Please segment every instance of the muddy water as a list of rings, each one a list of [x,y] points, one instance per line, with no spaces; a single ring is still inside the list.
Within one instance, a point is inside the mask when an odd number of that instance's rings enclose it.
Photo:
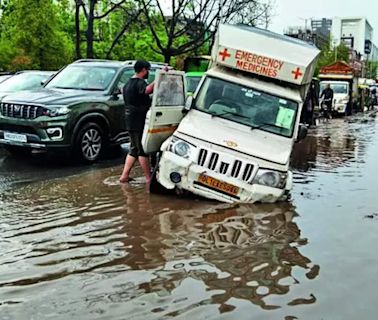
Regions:
[[[375,247],[378,243],[378,175],[377,171],[378,143],[374,118],[362,117],[347,122],[340,119],[313,130],[307,139],[296,147],[292,161],[295,172],[295,184],[292,202],[278,205],[227,205],[195,199],[179,199],[146,194],[141,177],[130,185],[120,186],[116,182],[120,167],[100,168],[65,178],[52,179],[9,188],[0,194],[0,319],[280,319],[375,319],[378,309],[376,290],[378,283],[378,255]]]

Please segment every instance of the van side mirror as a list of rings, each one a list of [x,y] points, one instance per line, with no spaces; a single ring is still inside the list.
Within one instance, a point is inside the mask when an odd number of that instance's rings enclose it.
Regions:
[[[188,96],[185,103],[184,111],[188,112],[192,108],[193,102],[194,101],[193,96]]]
[[[115,96],[119,96],[118,95],[122,94],[122,92],[120,88],[118,87],[116,87],[113,92],[114,97]]]
[[[298,135],[296,141],[297,142],[299,142],[306,138],[308,131],[307,127],[305,125],[301,124],[299,126]]]

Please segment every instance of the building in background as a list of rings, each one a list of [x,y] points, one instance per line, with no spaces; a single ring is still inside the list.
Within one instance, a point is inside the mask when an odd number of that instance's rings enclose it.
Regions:
[[[366,18],[362,17],[343,18],[335,17],[332,24],[332,30],[331,34],[334,41],[336,45],[343,43],[350,49],[355,51],[360,54],[367,59],[372,52],[373,42],[373,29],[371,25]]]
[[[326,38],[329,38],[331,34],[332,26],[332,19],[324,18],[320,19],[312,19],[311,22],[311,28],[313,33],[316,34],[321,35]]]
[[[348,47],[352,55],[351,63],[361,62],[362,68],[362,77],[372,76],[375,77],[375,75],[371,75],[369,62],[374,62],[378,61],[378,54],[376,45],[373,42],[373,38],[374,32],[373,28],[369,22],[365,17],[343,17],[345,18],[336,17],[333,19],[331,35],[335,45],[338,45],[342,43]]]
[[[325,35],[322,33],[315,31],[311,28],[304,27],[298,26],[292,26],[287,28],[284,32],[285,35],[290,37],[299,39],[312,44],[319,48],[320,50],[329,40],[329,36]]]
[[[374,34],[373,27],[365,17],[333,17],[335,18],[305,19],[305,26],[289,27],[284,31],[285,35],[305,41],[315,45],[320,49],[331,40],[331,46],[338,46],[342,43],[349,48],[350,65],[363,77],[375,77],[376,75],[372,73],[372,65],[378,62],[378,46],[374,44],[373,38]],[[307,28],[307,21],[311,20],[311,26]]]

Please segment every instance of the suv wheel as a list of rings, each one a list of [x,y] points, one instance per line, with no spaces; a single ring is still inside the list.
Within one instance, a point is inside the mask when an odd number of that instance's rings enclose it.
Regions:
[[[91,163],[97,161],[101,154],[103,147],[104,138],[103,136],[103,132],[101,128],[98,124],[94,123],[87,123],[78,132],[75,144],[76,155],[84,162]]]

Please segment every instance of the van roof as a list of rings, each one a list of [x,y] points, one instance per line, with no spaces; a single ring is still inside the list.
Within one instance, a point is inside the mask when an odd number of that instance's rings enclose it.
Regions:
[[[305,42],[258,28],[241,25],[228,25],[222,24],[219,28],[212,54],[212,61],[213,63],[255,74],[269,78],[272,78],[294,84],[299,85],[310,83],[315,69],[317,58],[320,52],[317,48]]]

